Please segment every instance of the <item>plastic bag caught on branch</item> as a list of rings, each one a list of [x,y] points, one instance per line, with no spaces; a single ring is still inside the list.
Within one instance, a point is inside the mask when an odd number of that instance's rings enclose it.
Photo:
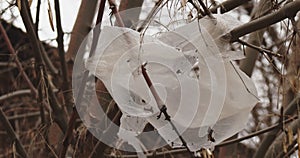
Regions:
[[[123,114],[118,136],[129,144],[133,146],[138,153],[163,146],[165,144],[155,145],[157,138],[152,138],[145,141],[141,137],[157,136],[143,131],[147,123],[151,124],[165,141],[165,142],[173,147],[182,147],[182,142],[168,121],[163,118],[157,119],[160,110],[141,72],[141,64],[147,63],[146,68],[156,90],[166,106],[172,121],[182,137],[187,143],[187,147],[192,151],[196,151],[202,148],[210,148],[233,135],[244,128],[250,111],[257,102],[257,93],[254,83],[238,68],[229,61],[236,59],[236,52],[227,52],[229,42],[220,37],[232,28],[230,16],[215,15],[216,19],[202,19],[162,34],[157,39],[147,35],[142,36],[137,32],[126,28],[106,27],[101,32],[95,54],[86,61],[85,66],[89,71],[102,81],[113,98],[118,105]]]

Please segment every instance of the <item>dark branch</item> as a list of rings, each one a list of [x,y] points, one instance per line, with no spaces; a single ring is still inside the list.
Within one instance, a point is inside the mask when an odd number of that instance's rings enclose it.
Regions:
[[[63,38],[64,34],[62,28],[61,20],[60,9],[59,0],[55,0],[55,5],[56,21],[57,31],[58,35],[56,40],[57,40],[58,45],[58,49],[60,58],[62,74],[64,84],[68,85],[67,70],[66,62],[65,57],[64,45]],[[64,90],[66,90],[65,88]]]
[[[165,116],[165,120],[167,120],[170,124],[180,140],[181,140],[182,144],[187,150],[190,154],[191,152],[188,147],[186,142],[183,138],[179,132],[176,127],[171,120],[171,118],[169,114],[167,112],[167,107],[162,101],[154,87],[150,78],[146,71],[145,66],[145,64],[144,64],[141,66],[142,74],[151,92],[154,97],[159,109],[160,109],[160,113],[157,117],[158,120],[163,113]],[[192,157],[192,154],[191,155]]]
[[[300,9],[300,0],[296,0],[298,1],[294,1],[287,4],[277,11],[268,15],[262,17],[254,20],[250,22],[240,26],[234,29],[228,34],[223,37],[233,42],[236,42],[239,38],[240,37],[250,33],[264,28],[281,21],[287,18],[293,18],[297,13]]]
[[[40,16],[40,12],[41,0],[37,0],[37,6],[36,17],[35,26],[36,34],[38,34],[39,20]]]
[[[228,0],[220,4],[215,7],[214,7],[209,10],[213,13],[217,13],[217,11],[220,7],[220,11],[222,14],[234,9],[237,7],[239,7],[239,6],[248,2],[252,0]]]
[[[203,9],[205,13],[205,15],[207,15],[212,18],[213,18],[211,11],[208,9],[202,0],[198,0],[198,1],[200,4],[200,5]]]
[[[64,93],[63,93],[66,105],[66,109],[67,107],[68,111],[71,111],[73,103],[73,98],[72,91],[70,91],[71,86],[70,85],[68,78],[67,64],[66,63],[64,45],[64,40],[63,38],[64,34],[62,29],[61,18],[60,9],[59,0],[55,0],[55,13],[56,17],[57,35],[58,33],[57,39],[59,56],[61,67],[62,76],[63,82],[62,89]]]

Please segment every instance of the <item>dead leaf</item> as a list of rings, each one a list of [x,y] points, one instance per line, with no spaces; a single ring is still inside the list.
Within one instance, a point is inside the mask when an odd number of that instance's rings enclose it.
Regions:
[[[207,155],[210,157],[208,158],[213,158],[214,157],[211,150],[210,149],[206,149]]]
[[[288,146],[292,144],[293,140],[293,132],[291,128],[292,127],[288,127],[287,131],[288,129],[288,136],[287,134],[288,142]]]
[[[28,0],[29,6],[30,8],[31,5],[33,0]]]
[[[48,16],[51,28],[54,33],[54,29],[53,18],[52,9],[51,8],[50,1],[48,0]]]
[[[16,0],[16,1],[17,6],[20,12],[21,9],[21,0]]]
[[[56,123],[52,123],[54,124],[51,124],[49,128],[48,133],[49,144],[52,145],[57,145],[61,139],[63,135],[63,134],[61,130],[57,124]]]
[[[283,140],[282,144],[283,142],[282,146],[283,144],[283,152],[286,153],[287,153],[287,147],[288,149],[287,142],[287,137],[284,137]]]

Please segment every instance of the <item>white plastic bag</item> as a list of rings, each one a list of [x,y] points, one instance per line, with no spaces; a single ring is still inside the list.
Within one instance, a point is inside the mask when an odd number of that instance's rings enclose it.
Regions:
[[[167,143],[174,147],[181,147],[182,143],[168,121],[164,120],[164,117],[157,119],[159,109],[154,98],[149,89],[140,69],[141,64],[147,62],[147,71],[160,97],[164,102],[172,121],[186,142],[191,151],[196,151],[203,147],[210,148],[228,138],[245,127],[248,117],[249,112],[257,102],[257,94],[256,89],[252,81],[237,67],[233,65],[230,61],[236,59],[232,54],[237,53],[225,51],[229,45],[228,41],[225,41],[219,37],[229,31],[231,25],[227,21],[229,15],[223,16],[217,15],[215,19],[203,19],[191,23],[172,31],[166,32],[156,39],[145,35],[142,40],[138,32],[126,28],[110,27],[106,27],[102,30],[96,50],[96,54],[86,61],[86,68],[103,82],[123,113],[121,120],[121,128],[119,134],[120,138],[127,141],[139,152],[143,152],[141,145],[148,142],[139,142],[136,138],[143,130],[147,121],[153,126]],[[212,135],[215,141],[208,139],[211,128],[213,131]],[[128,118],[128,115],[134,117],[135,122]]]

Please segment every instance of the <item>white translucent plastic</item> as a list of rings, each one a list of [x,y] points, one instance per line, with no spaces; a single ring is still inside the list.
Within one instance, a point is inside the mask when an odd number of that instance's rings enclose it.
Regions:
[[[143,151],[143,143],[136,138],[142,132],[146,123],[150,123],[167,143],[175,147],[181,147],[182,143],[169,123],[162,116],[159,120],[155,117],[159,114],[159,108],[141,72],[140,65],[147,62],[146,69],[158,94],[165,104],[172,121],[186,142],[191,151],[195,151],[201,148],[210,148],[233,135],[244,128],[247,121],[249,112],[258,101],[255,85],[239,68],[233,65],[231,61],[242,58],[240,52],[229,51],[229,42],[221,37],[240,23],[227,15],[215,15],[215,19],[206,18],[199,20],[165,33],[156,38],[151,37],[146,35],[142,37],[138,32],[126,28],[110,27],[104,27],[100,35],[95,55],[86,61],[86,68],[104,83],[107,89],[123,113],[120,129],[118,136],[132,146],[139,152]],[[208,129],[212,129],[215,143],[208,139]]]

